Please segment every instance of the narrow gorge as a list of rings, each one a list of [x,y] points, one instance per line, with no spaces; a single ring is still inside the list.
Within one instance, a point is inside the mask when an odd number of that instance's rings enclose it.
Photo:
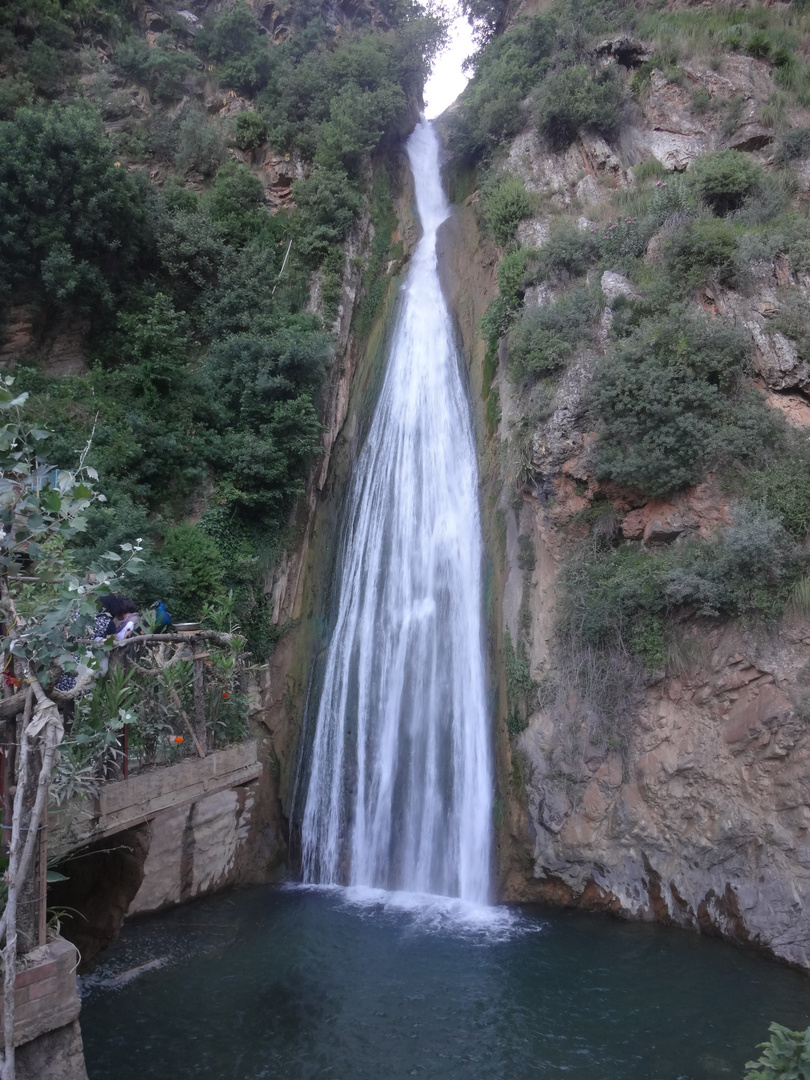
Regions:
[[[3,1080],[262,1077],[521,1079],[566,1070],[585,1080],[741,1076],[776,1023],[766,1055],[792,1054],[806,1068],[810,954],[810,11],[801,3],[686,3],[679,0],[470,0],[448,13],[405,0],[192,0],[185,6],[124,0],[11,0],[0,18],[0,403],[4,412],[0,597],[5,679],[0,714],[0,798],[5,821]],[[437,119],[425,120],[425,79],[447,45],[451,19],[467,18],[474,36],[465,90]],[[107,623],[104,604],[139,619],[134,639]]]

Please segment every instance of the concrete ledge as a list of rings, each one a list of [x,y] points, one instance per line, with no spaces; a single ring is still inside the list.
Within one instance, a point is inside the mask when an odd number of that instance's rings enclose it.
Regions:
[[[15,987],[15,1047],[28,1042],[39,1036],[70,1024],[78,1018],[80,1011],[80,1001],[77,993],[75,971],[78,960],[76,948],[69,942],[61,938],[28,953],[24,960],[26,966],[17,972]],[[4,1045],[3,1034],[3,1008],[0,1000],[0,1046]]]
[[[149,772],[141,773],[127,780],[105,785],[97,799],[96,818],[90,829],[92,839],[101,838],[138,824],[163,811],[186,805],[207,795],[251,782],[261,775],[262,765],[257,760],[257,745],[254,740],[213,753],[201,759],[189,759],[177,765],[161,767]]]

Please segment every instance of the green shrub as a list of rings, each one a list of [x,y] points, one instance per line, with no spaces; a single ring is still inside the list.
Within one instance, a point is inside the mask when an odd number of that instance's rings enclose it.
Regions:
[[[755,504],[763,507],[793,535],[802,540],[810,533],[810,452],[805,441],[792,432],[788,432],[786,445],[778,446],[770,462],[757,468],[742,473],[733,486]]]
[[[682,293],[702,285],[710,275],[723,283],[730,283],[733,275],[738,244],[738,235],[734,227],[726,220],[712,219],[694,221],[679,229],[672,230],[664,246],[664,256],[668,272],[676,290]]]
[[[749,345],[739,331],[720,322],[674,310],[662,320],[648,320],[616,344],[597,367],[588,400],[598,426],[594,463],[596,475],[659,496],[700,480],[708,468],[716,466],[721,459],[750,458],[763,442],[776,436],[765,406],[742,388],[740,380],[749,363]]]
[[[244,151],[253,149],[263,144],[267,138],[267,126],[266,122],[261,114],[253,111],[244,111],[237,116],[235,123],[237,145]]]
[[[510,633],[506,631],[503,638],[504,665],[507,685],[507,705],[508,711],[507,724],[510,735],[516,736],[528,726],[528,717],[532,709],[533,699],[538,686],[531,677],[525,646],[521,639],[515,648]]]
[[[584,276],[594,263],[598,260],[600,249],[599,237],[593,230],[581,230],[573,222],[566,220],[556,227],[546,242],[533,256],[531,278],[536,282],[549,280],[563,285],[572,279]]]
[[[306,259],[316,264],[322,260],[330,246],[340,242],[345,238],[360,207],[360,197],[356,186],[342,169],[329,169],[318,165],[306,179],[298,180],[293,184],[293,197],[302,214],[300,238],[298,242],[298,252]]]
[[[550,374],[565,367],[577,350],[589,339],[592,326],[600,314],[604,300],[599,285],[571,290],[555,302],[524,310],[509,337],[510,371],[514,378],[532,377]]]
[[[522,305],[524,292],[524,274],[529,253],[527,249],[517,248],[505,254],[498,267],[498,295],[489,305],[481,321],[481,334],[491,346],[505,333]]]
[[[376,177],[372,191],[370,213],[374,234],[368,259],[364,268],[362,278],[362,288],[363,298],[357,310],[354,329],[359,338],[363,338],[370,332],[373,320],[387,291],[390,280],[386,273],[387,264],[392,252],[392,236],[397,226],[397,220],[392,200],[388,172],[383,170]]]
[[[175,157],[175,163],[178,169],[184,173],[195,171],[206,177],[212,177],[226,160],[227,152],[225,141],[218,122],[207,118],[204,114],[195,111],[187,114],[181,122],[178,132],[178,147]]]
[[[522,179],[508,173],[495,173],[490,175],[480,188],[481,204],[485,222],[498,243],[504,245],[513,238],[518,223],[531,214],[532,207]]]
[[[600,265],[606,269],[625,270],[633,266],[634,261],[643,255],[654,229],[653,220],[650,216],[640,221],[637,217],[625,216],[602,227],[601,234],[594,232],[599,242]]]
[[[606,138],[612,137],[620,125],[625,98],[624,90],[618,76],[612,67],[603,68],[593,74],[583,63],[552,73],[541,84],[536,103],[534,117],[537,128],[555,148],[562,149],[570,145],[581,128],[594,130]]]
[[[774,1022],[768,1027],[772,1037],[766,1042],[758,1045],[764,1051],[757,1060],[746,1062],[746,1080],[806,1080],[810,1075],[810,1027],[803,1032],[794,1031]]]
[[[724,215],[740,208],[747,197],[761,189],[764,179],[761,167],[747,155],[738,151],[729,149],[718,153],[698,158],[692,169],[692,182],[699,197],[715,214]]]
[[[171,571],[174,593],[171,598],[165,598],[175,621],[200,619],[206,604],[216,602],[223,593],[219,553],[215,541],[200,528],[187,525],[167,529],[164,545],[160,553],[160,561]]]
[[[246,2],[239,0],[232,8],[205,19],[195,38],[195,47],[208,59],[218,65],[220,75],[224,83],[242,93],[251,94],[265,87],[271,77],[274,65],[272,55],[267,47],[267,38],[260,33],[256,18]]]
[[[170,34],[161,34],[152,48],[141,38],[133,36],[125,39],[117,48],[114,55],[114,64],[123,72],[148,86],[152,94],[157,100],[167,102],[178,100],[185,93],[185,82],[191,73],[197,69],[198,61],[194,55],[179,48]]]
[[[240,247],[258,236],[270,219],[264,208],[264,189],[260,180],[245,166],[229,161],[218,172],[208,198],[208,205],[210,216],[220,235],[226,243]]]
[[[778,164],[785,164],[791,161],[808,157],[810,153],[810,127],[797,127],[783,133],[780,137],[775,155],[775,159]]]
[[[624,646],[650,668],[661,667],[667,638],[667,621],[678,611],[688,611],[709,618],[747,615],[778,617],[806,560],[797,541],[762,509],[738,504],[733,507],[734,522],[711,540],[700,540],[648,549],[635,544],[584,546],[562,571],[557,631],[563,637],[587,647],[606,650]]]
[[[492,149],[520,130],[524,119],[523,102],[530,90],[539,85],[549,66],[549,59],[555,47],[556,20],[550,15],[538,15],[517,23],[503,34],[495,37],[473,59],[474,73],[467,89],[450,118],[450,137],[454,149],[467,159],[473,159]]]
[[[641,183],[652,179],[659,180],[664,178],[669,175],[665,167],[659,162],[657,158],[652,157],[645,160],[635,167],[633,171],[634,178],[637,183]]]

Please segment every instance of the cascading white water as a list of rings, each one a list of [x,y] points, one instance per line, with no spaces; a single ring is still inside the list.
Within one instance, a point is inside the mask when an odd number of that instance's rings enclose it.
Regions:
[[[437,268],[436,231],[450,211],[440,183],[437,138],[429,123],[421,122],[407,144],[423,232],[404,285],[385,378],[365,446],[359,456],[348,498],[335,626],[329,649],[317,718],[302,826],[304,880],[313,883],[342,883],[438,894],[484,904],[488,900],[491,847],[492,771],[486,706],[481,593],[482,549],[475,448],[469,408]]]

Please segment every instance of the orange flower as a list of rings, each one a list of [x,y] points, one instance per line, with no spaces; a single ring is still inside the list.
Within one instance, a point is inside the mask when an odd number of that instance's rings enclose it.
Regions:
[[[184,736],[175,736],[174,739],[174,743],[178,745],[182,744],[184,740]]]
[[[223,692],[222,695],[223,699],[227,699],[229,696],[227,692]]]

